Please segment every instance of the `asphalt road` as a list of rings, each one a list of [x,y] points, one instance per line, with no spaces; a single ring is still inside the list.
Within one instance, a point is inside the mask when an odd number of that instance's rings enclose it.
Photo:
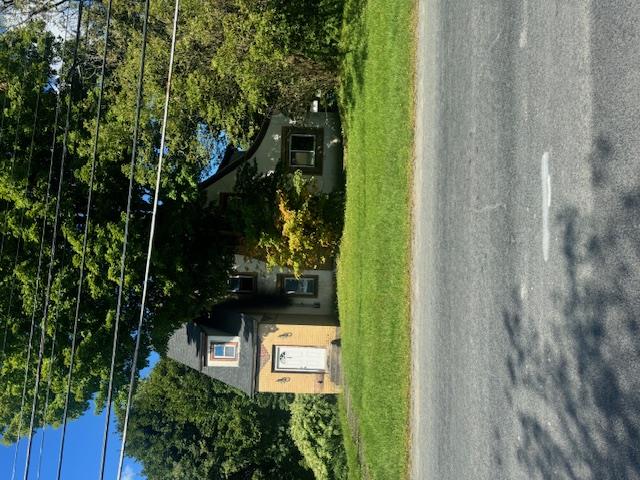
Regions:
[[[420,7],[418,74],[417,152],[414,190],[413,289],[413,361],[412,477],[419,480],[514,479],[640,479],[640,0],[596,1],[560,0],[482,1],[421,0]]]

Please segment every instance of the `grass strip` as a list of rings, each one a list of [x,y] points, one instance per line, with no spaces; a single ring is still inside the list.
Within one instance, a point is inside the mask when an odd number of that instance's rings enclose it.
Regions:
[[[389,2],[385,0],[347,0],[345,10],[341,48],[346,52],[342,67],[339,96],[346,137],[345,159],[347,182],[345,221],[338,268],[338,300],[342,331],[343,368],[350,401],[345,431],[357,432],[359,439],[346,438],[347,450],[359,457],[362,471],[371,479],[390,480],[406,478],[408,465],[408,438],[410,371],[409,275],[410,235],[410,184],[413,147],[414,27],[414,2],[407,0]],[[346,428],[353,421],[356,428]]]

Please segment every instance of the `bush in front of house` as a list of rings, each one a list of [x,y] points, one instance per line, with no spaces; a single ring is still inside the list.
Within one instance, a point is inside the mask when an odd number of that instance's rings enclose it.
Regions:
[[[244,253],[251,257],[264,259],[269,267],[283,266],[291,269],[295,275],[301,275],[304,269],[317,269],[325,267],[330,264],[337,253],[342,231],[344,208],[344,194],[341,190],[329,193],[320,192],[313,177],[305,176],[299,171],[289,175],[280,163],[272,174],[257,174],[257,165],[248,163],[239,170],[235,190],[244,200],[230,209],[230,217],[235,229],[243,236]]]
[[[316,480],[341,480],[347,478],[347,465],[335,395],[323,395],[298,394],[290,406],[291,412],[290,429],[292,439],[302,454],[307,465],[314,473]]]

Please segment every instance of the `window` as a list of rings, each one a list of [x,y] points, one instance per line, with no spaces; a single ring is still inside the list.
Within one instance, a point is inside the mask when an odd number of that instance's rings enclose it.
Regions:
[[[279,275],[278,279],[281,293],[292,296],[301,296],[316,297],[318,293],[318,276],[304,276],[297,278],[292,275]]]
[[[215,335],[205,335],[205,343],[202,350],[203,366],[212,367],[239,367],[240,339],[238,336]]]
[[[237,343],[235,342],[220,343],[214,342],[210,342],[209,347],[209,361],[218,360],[237,360]]]
[[[292,134],[289,138],[289,163],[291,166],[312,167],[315,165],[315,136],[306,134]]]
[[[242,274],[233,274],[228,277],[228,292],[233,293],[251,293],[255,292],[256,288],[256,273],[244,273]]]
[[[282,157],[288,167],[294,169],[299,169],[306,173],[311,173],[322,174],[322,154],[323,130],[318,128],[283,127],[282,142]]]
[[[226,211],[230,209],[237,210],[241,206],[242,202],[242,195],[234,192],[220,192],[218,201],[221,211]]]

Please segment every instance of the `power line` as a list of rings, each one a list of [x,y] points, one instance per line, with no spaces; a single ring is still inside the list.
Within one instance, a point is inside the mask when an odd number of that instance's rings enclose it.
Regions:
[[[32,133],[28,156],[26,178],[24,193],[25,198],[27,197],[29,190],[29,179],[33,155],[33,151],[35,142],[35,136],[39,112],[40,100],[40,89],[38,89],[34,116],[34,120],[32,128]],[[1,352],[0,353],[0,366],[4,359],[4,358],[8,328],[15,288],[15,280],[11,282],[9,299],[7,311],[5,317],[5,325]],[[13,264],[12,275],[16,268],[21,250],[22,230],[24,221],[25,211],[22,209],[20,218],[19,235],[17,240],[16,251]]]
[[[2,106],[0,112],[0,149],[1,147],[1,143],[4,130],[4,125],[5,117],[4,113],[6,105],[7,97],[6,91],[5,93],[4,91]]]
[[[44,249],[44,242],[46,234],[47,221],[51,189],[57,132],[58,123],[61,106],[61,101],[59,91],[57,96],[53,127],[52,142],[50,149],[50,156],[46,195],[45,196],[45,206],[42,223],[41,236],[35,282],[29,339],[29,343],[25,365],[25,377],[23,385],[21,404],[19,414],[18,439],[19,440],[22,424],[22,414],[24,407],[31,352],[35,321],[35,314],[37,309],[41,271]],[[17,443],[12,468],[12,480],[15,476],[15,468],[17,452]],[[3,346],[6,341],[7,331],[7,326],[6,324],[3,341]]]
[[[134,353],[131,370],[129,389],[122,434],[122,439],[118,470],[118,480],[121,479],[129,420],[137,367],[137,361],[139,353],[145,309],[151,260],[155,230],[163,161],[169,104],[176,38],[179,8],[179,0],[175,0],[175,5],[168,75],[167,79],[161,136],[153,208],[147,254],[139,319]]]
[[[56,312],[55,316],[56,324],[53,332],[49,363],[50,367],[48,374],[46,391],[45,396],[45,403],[43,409],[41,427],[42,430],[41,435],[41,439],[38,456],[38,460],[36,474],[37,474],[36,479],[40,479],[42,460],[45,441],[45,434],[46,416],[49,404],[51,386],[53,375],[53,365],[56,357],[55,356],[56,339],[58,327],[57,323],[58,317],[59,306],[56,304]]]
[[[53,376],[53,365],[55,361],[56,338],[59,325],[58,321],[59,317],[62,282],[58,283],[57,296],[57,300],[54,317],[54,331],[52,336],[50,357],[46,391],[41,424],[42,432],[38,458],[37,471],[37,480],[40,480],[41,467],[44,448],[45,434],[46,416],[49,404],[50,393]],[[64,250],[63,252],[61,263],[61,267],[63,267],[65,262]]]
[[[25,463],[24,476],[24,480],[28,480],[30,458],[34,426],[38,400],[38,395],[42,363],[44,351],[50,294],[57,243],[58,223],[64,175],[64,168],[66,156],[68,152],[67,145],[73,99],[72,93],[75,76],[75,67],[77,63],[78,51],[83,4],[83,0],[80,0],[78,7],[78,20],[73,55],[72,65],[70,71],[71,76],[70,91],[68,98],[66,116],[59,175],[57,196],[48,273],[45,292],[39,351],[34,390]]]
[[[57,137],[57,131],[61,102],[59,91],[58,90],[53,124],[52,141],[50,152],[49,168],[45,201],[45,206],[42,223],[41,235],[37,267],[34,290],[33,303],[31,315],[30,328],[28,347],[25,365],[25,372],[20,406],[16,446],[13,459],[11,480],[15,478],[15,471],[17,459],[18,447],[22,426],[23,413],[26,396],[26,389],[31,356],[32,342],[35,326],[35,315],[38,303],[41,270],[44,250],[44,240],[45,240],[53,171],[53,165],[55,154],[55,148]],[[3,341],[3,354],[4,352],[4,344],[6,343],[7,329],[8,325],[6,324]]]
[[[112,351],[106,403],[106,410],[99,479],[103,480],[106,460],[106,453],[111,412],[111,407],[116,354],[123,293],[126,257],[132,198],[134,171],[137,153],[140,114],[142,105],[143,85],[149,11],[149,0],[145,1],[142,41],[136,99],[136,106],[132,146],[132,152],[130,166],[129,183],[122,252],[121,251],[120,273],[118,287],[116,312],[112,344]]]
[[[35,284],[28,346],[27,355],[25,363],[25,378],[24,378],[17,436],[19,441],[22,425],[22,414],[24,407],[26,391],[32,346],[32,341],[35,324],[35,314],[37,309],[41,271],[44,247],[44,241],[46,232],[47,218],[50,195],[50,189],[52,181],[53,163],[57,132],[57,128],[60,105],[59,96],[55,114],[53,136],[53,141],[51,151],[47,190],[45,198],[45,210],[43,220],[38,262]],[[12,470],[12,480],[15,478],[15,469],[18,445],[16,442],[16,449],[14,456]],[[5,329],[5,342],[7,333]]]
[[[112,1],[109,0],[106,17],[106,22],[104,44],[98,100],[97,104],[96,125],[94,137],[89,185],[85,218],[85,225],[83,238],[75,312],[73,327],[71,352],[70,357],[70,363],[68,371],[67,384],[63,417],[63,427],[58,467],[58,478],[60,478],[62,466],[67,420],[68,408],[71,386],[76,344],[77,332],[84,277],[84,271],[91,211],[93,187],[97,157],[100,128],[102,105],[104,91],[106,64],[109,36]],[[87,19],[87,31],[89,27],[89,23]]]
[[[17,151],[17,147],[19,132],[19,127],[20,121],[22,114],[22,104],[20,104],[18,116],[17,115],[18,120],[15,128],[15,132],[12,153],[11,158],[10,171],[9,175],[13,181],[14,176],[14,172],[15,160]],[[1,241],[0,242],[0,262],[1,262],[4,249],[6,233],[8,222],[8,217],[9,203],[7,199],[7,204],[5,205],[4,216],[4,222]]]
[[[32,348],[32,343],[35,326],[35,314],[37,306],[37,300],[38,294],[45,235],[46,225],[46,218],[48,210],[48,205],[52,172],[53,156],[53,148],[52,150],[48,182],[45,204],[45,213],[44,217],[36,279],[34,298],[29,337],[27,353],[25,364],[25,370],[19,415],[17,437],[12,466],[12,471],[11,480],[15,478],[18,448],[22,427],[22,419],[24,406],[26,398],[26,391]],[[8,323],[8,319],[5,328],[3,343],[3,358],[4,356],[4,349],[6,342]],[[54,123],[54,131],[53,140],[55,145],[55,128],[57,125],[57,120],[58,116],[56,111]],[[16,250],[16,263],[18,254],[19,250]],[[12,295],[10,295],[10,306],[11,304]],[[34,124],[35,125],[37,121],[37,115]],[[31,139],[36,139],[33,135]]]

